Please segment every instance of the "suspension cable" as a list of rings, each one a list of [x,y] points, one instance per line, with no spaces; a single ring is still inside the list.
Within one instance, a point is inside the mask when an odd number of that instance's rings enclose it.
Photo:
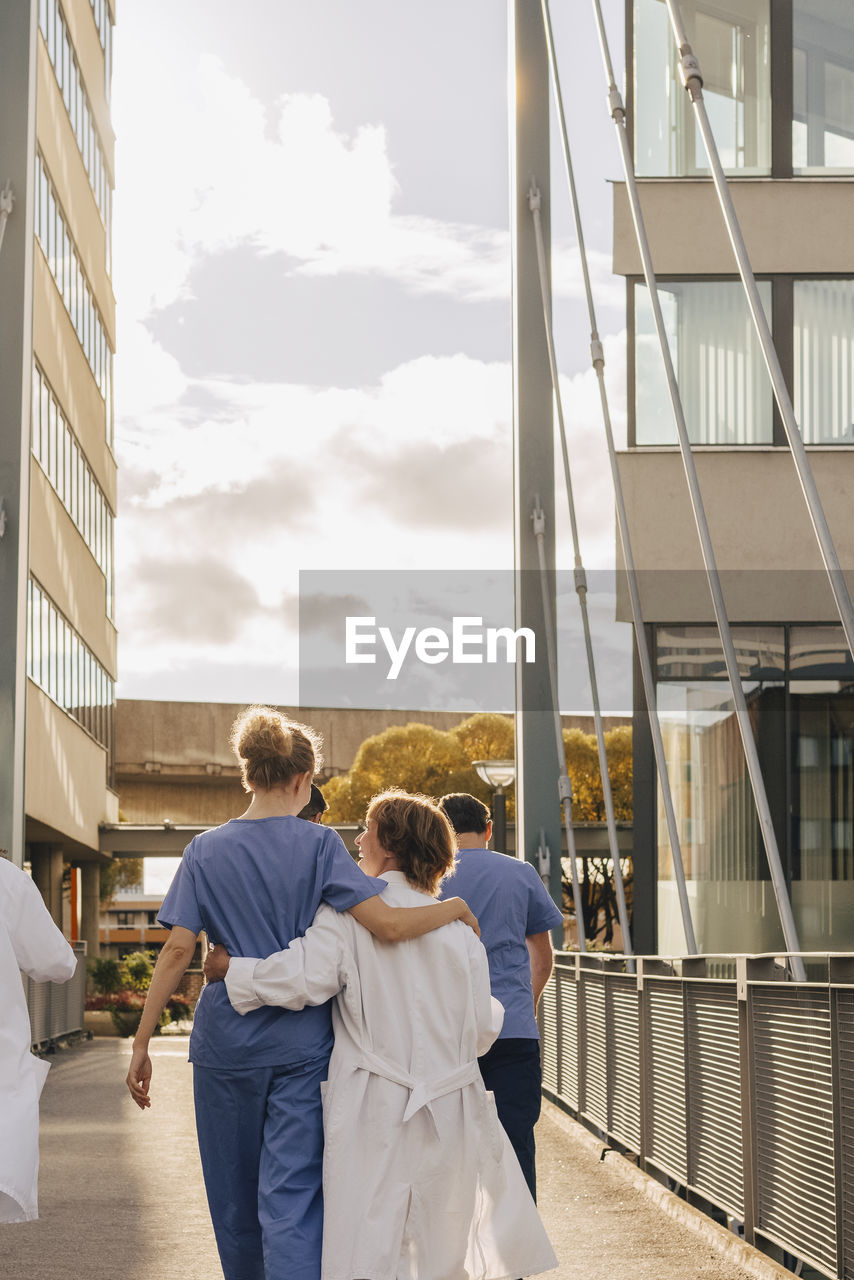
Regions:
[[[567,770],[559,704],[557,666],[554,637],[554,620],[552,612],[544,538],[546,525],[544,512],[537,495],[532,516],[533,530],[537,544],[540,580],[546,639],[550,687],[556,743],[558,768],[558,793],[562,804],[567,843],[568,857],[577,928],[579,951],[585,953],[587,948],[574,833],[572,818],[572,786]]]
[[[688,41],[677,0],[665,0],[680,57],[680,77],[691,101],[712,171],[716,191],[757,335],[824,565],[844,630],[849,651],[854,657],[854,609],[813,474],[763,306],[719,152],[709,120],[702,91],[703,82],[699,63]]]
[[[608,40],[599,0],[593,2],[608,85],[608,99],[618,138],[633,222],[662,356],[685,474],[728,676],[737,720],[787,951],[792,954],[792,973],[796,981],[805,981],[805,972],[793,914],[740,674],[692,450],[688,436],[684,410],[669,347],[634,170],[625,123],[625,110],[620,92],[615,82]]]
[[[685,878],[684,866],[666,756],[656,701],[652,666],[637,581],[622,484],[617,462],[605,376],[604,348],[600,340],[583,228],[578,200],[548,1],[541,0],[556,110],[560,127],[564,159],[585,289],[591,336],[591,361],[597,377],[603,422],[614,489],[618,528],[625,566],[644,694],[648,712],[655,759],[659,778],[687,952],[696,955],[697,947]],[[562,411],[559,418],[565,460],[566,452]],[[559,395],[555,378],[555,395]]]
[[[574,555],[574,582],[581,614],[591,692],[609,846],[614,873],[617,906],[624,952],[628,957],[633,954],[610,781],[587,601],[587,576],[582,563],[562,401],[549,305],[549,281],[542,227],[540,190],[532,183],[529,193],[529,207],[533,216],[539,279],[548,356],[558,422]]]

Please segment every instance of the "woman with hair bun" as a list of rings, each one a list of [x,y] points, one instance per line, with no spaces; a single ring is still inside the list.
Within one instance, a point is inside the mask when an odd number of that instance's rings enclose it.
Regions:
[[[158,917],[171,933],[158,958],[133,1048],[126,1084],[141,1110],[150,1106],[151,1062],[147,1048],[161,1013],[192,958],[200,931],[235,956],[252,956],[280,950],[306,931],[322,903],[335,912],[346,912],[386,941],[416,937],[458,918],[477,926],[465,903],[457,899],[412,910],[393,908],[379,897],[386,882],[370,878],[356,866],[335,830],[300,820],[297,815],[309,799],[313,775],[321,764],[319,738],[311,729],[291,721],[272,708],[254,706],[244,711],[234,724],[231,740],[251,802],[244,815],[195,837],[187,847]],[[245,1019],[234,1011],[223,985],[206,985],[196,1008],[190,1045],[198,1138],[207,1194],[225,1280],[316,1280],[320,1277],[322,1124],[320,1087],[327,1075],[332,1036],[329,1004],[294,1012],[262,1007]]]
[[[227,957],[219,946],[209,953],[204,970],[213,982],[221,977],[236,1010],[250,1019],[262,1004],[298,1010],[336,997],[332,1015],[335,1039],[323,1104],[325,1126],[323,1280],[499,1280],[551,1270],[557,1263],[520,1167],[480,1074],[477,1058],[489,1049],[501,1030],[504,1009],[491,995],[486,950],[469,929],[451,927],[396,948],[384,947],[354,920],[323,906],[305,936],[265,960]],[[386,884],[384,897],[399,907],[429,902],[455,863],[455,837],[445,814],[428,797],[389,791],[372,799],[359,842],[362,868]]]

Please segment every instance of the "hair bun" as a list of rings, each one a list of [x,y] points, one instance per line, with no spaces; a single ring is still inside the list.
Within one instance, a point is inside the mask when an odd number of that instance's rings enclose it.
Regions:
[[[244,786],[248,782],[264,788],[286,783],[295,775],[307,772],[313,774],[323,765],[320,750],[323,741],[311,728],[289,720],[283,713],[271,707],[256,705],[248,708],[239,715],[232,728],[231,744],[241,764]]]

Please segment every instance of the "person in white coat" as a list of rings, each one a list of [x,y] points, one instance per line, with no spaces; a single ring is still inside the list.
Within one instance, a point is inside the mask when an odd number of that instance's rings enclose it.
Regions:
[[[231,1003],[240,1014],[267,1004],[297,1009],[338,996],[332,1008],[335,1042],[323,1098],[325,1145],[323,1174],[324,1218],[322,1280],[502,1280],[552,1269],[557,1262],[517,1161],[481,1079],[477,1059],[493,1043],[502,1025],[503,1007],[491,996],[486,952],[471,930],[454,924],[414,941],[384,944],[351,918],[321,906],[306,935],[265,960],[231,958],[218,947],[210,953],[205,971],[212,980],[224,976]],[[434,897],[455,856],[453,832],[436,804],[424,797],[390,791],[372,800],[359,844],[362,869],[388,882],[382,897],[394,906],[420,905]]]
[[[77,961],[70,946],[54,922],[32,878],[0,856],[0,1100],[0,1223],[26,1222],[38,1217],[37,1188],[39,1099],[50,1065],[31,1054],[31,1027],[20,970],[37,981],[66,982],[74,975]]]

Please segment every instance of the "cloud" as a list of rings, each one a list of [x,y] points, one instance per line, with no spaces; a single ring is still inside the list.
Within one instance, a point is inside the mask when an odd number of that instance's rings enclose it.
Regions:
[[[241,555],[246,546],[290,534],[294,529],[305,528],[307,519],[316,505],[306,469],[302,474],[282,463],[272,463],[267,474],[255,477],[235,488],[214,488],[162,502],[156,496],[157,490],[150,491],[144,505],[151,523],[164,522],[170,525],[170,541],[177,540],[182,549],[202,552],[207,548],[219,548],[225,557]]]
[[[509,366],[456,358],[423,357],[389,372],[375,386],[343,390],[209,381],[188,384],[194,391],[152,413],[121,440],[122,483],[131,487],[118,525],[119,601],[123,674],[143,677],[153,661],[163,661],[168,671],[185,660],[189,646],[206,644],[205,663],[248,652],[252,663],[272,665],[284,654],[295,670],[296,614],[288,603],[296,595],[299,569],[396,568],[509,568],[512,563],[512,495]],[[613,564],[614,530],[610,469],[605,450],[596,377],[592,370],[561,381],[583,554],[588,568]],[[619,443],[625,416],[622,376],[625,339],[615,336],[605,341],[615,429]],[[556,453],[556,533],[559,564],[572,563],[560,458]],[[181,622],[177,603],[195,602],[197,590],[203,598],[202,624]],[[234,613],[246,615],[242,632],[233,623]],[[171,648],[168,641],[169,617],[176,618]],[[215,407],[213,421],[204,414],[205,405]],[[189,566],[201,565],[198,581]]]
[[[186,43],[158,55],[159,93],[150,94],[151,58],[127,55],[115,96],[119,165],[115,249],[120,343],[116,371],[122,516],[117,527],[122,692],[293,702],[296,673],[296,590],[299,569],[363,567],[509,567],[512,562],[511,376],[503,345],[509,313],[509,237],[506,227],[425,216],[406,207],[386,129],[356,113],[343,129],[324,95],[288,94],[267,106],[217,59],[188,53]],[[614,558],[609,471],[602,448],[595,377],[587,373],[563,380],[583,535],[596,563]],[[552,249],[556,301],[580,296],[576,248],[563,241]],[[594,285],[622,307],[622,285],[610,278],[606,254],[593,254]],[[559,495],[557,536],[566,555],[566,529]],[[618,370],[623,349],[607,346]]]
[[[394,212],[400,195],[384,126],[366,123],[348,134],[336,127],[329,100],[319,93],[282,94],[270,117],[246,84],[228,72],[219,59],[205,52],[184,72],[180,103],[171,95],[154,95],[145,114],[145,143],[134,169],[122,174],[122,200],[146,209],[145,252],[117,254],[119,291],[124,304],[136,318],[192,295],[192,266],[205,257],[248,245],[260,256],[284,253],[294,260],[296,274],[311,277],[374,274],[419,294],[444,294],[465,301],[510,300],[510,237],[507,229]],[[567,241],[552,246],[555,293],[580,298],[582,289],[577,250]],[[604,253],[593,252],[590,259],[599,290],[617,291]],[[169,200],[150,201],[152,185],[169,192]]]
[[[366,385],[378,381],[386,371],[420,356],[428,348],[434,356],[451,356],[460,352],[485,360],[507,360],[510,349],[510,310],[505,301],[490,300],[464,306],[448,294],[413,292],[400,279],[372,274],[306,276],[292,255],[262,252],[246,243],[196,260],[189,271],[187,295],[152,313],[145,325],[151,335],[178,360],[186,375],[193,377],[227,376],[235,381],[256,380],[344,387]]]
[[[301,593],[299,606],[300,628],[303,633],[318,632],[330,632],[337,636],[342,618],[348,615],[357,616],[370,614],[370,605],[364,597],[351,594],[332,594],[313,590]]]
[[[136,586],[148,603],[143,615],[136,620],[136,626],[144,633],[137,638],[144,641],[146,633],[154,641],[172,637],[180,643],[185,642],[228,644],[237,638],[248,619],[260,611],[258,593],[250,579],[216,560],[211,558],[187,560],[144,559],[137,563],[134,574]]]
[[[486,438],[481,437],[442,444],[422,441],[407,445],[392,453],[378,453],[341,440],[338,454],[352,466],[361,468],[360,500],[384,510],[385,517],[409,528],[469,530],[500,529],[512,522],[512,461],[509,429],[505,428]]]

